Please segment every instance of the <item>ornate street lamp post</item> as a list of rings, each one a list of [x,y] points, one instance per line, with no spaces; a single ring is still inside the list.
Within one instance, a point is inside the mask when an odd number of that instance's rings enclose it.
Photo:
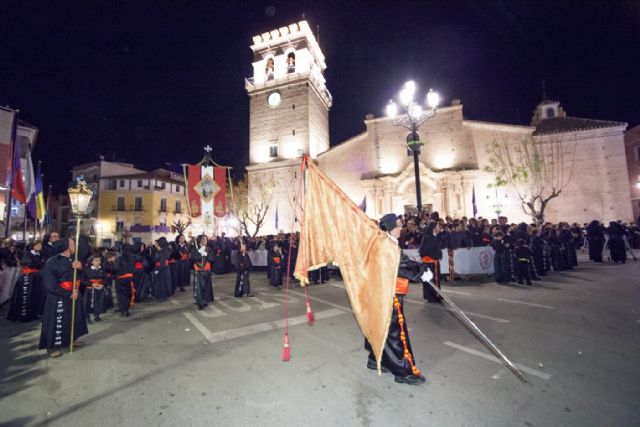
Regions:
[[[93,192],[87,186],[85,182],[82,178],[77,178],[77,185],[68,189],[68,191],[72,212],[76,217],[76,231],[75,242],[76,246],[75,255],[75,261],[78,261],[78,243],[80,232],[81,217],[86,215]],[[72,317],[70,339],[70,352],[74,352],[73,351],[75,324],[76,304],[77,298],[72,300]],[[74,268],[72,285],[73,293],[77,293],[77,269]]]
[[[386,108],[386,112],[388,117],[392,118],[392,125],[404,127],[410,131],[407,137],[407,148],[411,150],[413,154],[416,190],[416,205],[419,216],[421,213],[422,207],[419,164],[420,147],[424,144],[419,141],[419,136],[417,131],[420,125],[429,119],[434,117],[440,100],[439,94],[431,89],[429,91],[426,96],[426,103],[429,108],[425,111],[421,105],[414,100],[416,89],[416,84],[412,81],[407,81],[398,95],[399,105],[391,99]]]

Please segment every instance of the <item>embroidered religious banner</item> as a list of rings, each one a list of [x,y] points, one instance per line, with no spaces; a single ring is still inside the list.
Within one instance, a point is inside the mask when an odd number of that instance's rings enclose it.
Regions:
[[[300,241],[295,271],[295,275],[305,285],[309,283],[308,272],[332,262],[339,265],[355,317],[364,335],[371,345],[380,369],[380,360],[390,324],[395,293],[396,280],[400,257],[400,250],[397,244],[387,233],[383,231],[325,175],[310,160],[302,160],[308,162],[305,182],[306,186],[300,236]]]
[[[187,165],[187,177],[188,189],[187,191],[190,215],[195,218],[200,217],[203,213],[212,214],[220,218],[225,217],[227,213],[226,204],[226,184],[227,168],[223,167],[207,167],[198,164],[194,165]]]

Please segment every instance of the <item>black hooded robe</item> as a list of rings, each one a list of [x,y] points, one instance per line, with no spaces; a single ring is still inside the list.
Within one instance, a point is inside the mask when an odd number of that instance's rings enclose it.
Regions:
[[[51,350],[58,347],[67,347],[71,344],[72,298],[71,300],[73,275],[72,260],[59,254],[51,257],[45,264],[41,272],[44,287],[47,291],[42,324],[39,348]],[[74,341],[88,333],[86,316],[81,303],[76,303],[76,311],[74,333]]]
[[[43,286],[40,272],[44,263],[39,253],[30,251],[26,251],[21,260],[22,272],[17,281],[14,289],[7,318],[12,321],[28,322],[42,314],[46,296],[46,292]]]

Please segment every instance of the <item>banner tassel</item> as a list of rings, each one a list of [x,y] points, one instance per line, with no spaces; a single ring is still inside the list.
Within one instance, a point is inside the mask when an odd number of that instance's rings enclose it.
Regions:
[[[313,324],[315,322],[315,318],[314,313],[311,308],[310,306],[310,302],[308,300],[306,303],[306,310],[308,321],[309,324]]]
[[[282,361],[286,362],[290,361],[290,355],[291,357],[290,350],[290,346],[288,334],[284,334],[284,343],[282,355]]]

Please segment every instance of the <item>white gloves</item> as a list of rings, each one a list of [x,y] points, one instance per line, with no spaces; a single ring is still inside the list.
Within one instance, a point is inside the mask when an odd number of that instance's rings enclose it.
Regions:
[[[430,282],[433,278],[433,274],[430,269],[426,269],[422,275],[421,278],[422,281],[426,282]]]

